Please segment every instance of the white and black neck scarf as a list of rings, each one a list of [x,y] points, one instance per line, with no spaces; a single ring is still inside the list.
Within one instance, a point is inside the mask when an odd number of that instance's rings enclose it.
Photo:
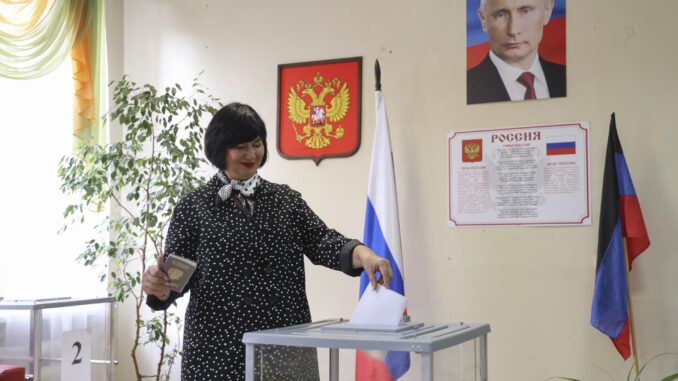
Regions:
[[[232,194],[235,189],[235,195],[244,207],[244,209],[248,216],[252,216],[253,212],[254,202],[252,198],[260,182],[260,178],[258,174],[256,174],[250,178],[245,180],[229,180],[221,171],[217,172],[217,177],[221,180],[224,185],[219,189],[218,194],[222,201],[226,201]]]

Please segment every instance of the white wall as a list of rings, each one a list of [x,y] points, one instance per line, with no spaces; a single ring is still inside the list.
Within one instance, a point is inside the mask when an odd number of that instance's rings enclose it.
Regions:
[[[123,71],[137,81],[162,86],[176,82],[187,84],[203,69],[202,83],[225,102],[236,100],[252,104],[269,126],[270,160],[260,173],[271,181],[287,183],[301,192],[314,210],[329,224],[349,236],[362,237],[366,187],[374,127],[372,62],[379,58],[390,123],[399,196],[407,295],[413,320],[435,322],[489,322],[489,374],[496,380],[542,380],[552,376],[567,376],[587,380],[624,379],[631,363],[622,361],[607,338],[589,326],[596,255],[599,205],[609,113],[616,111],[619,132],[652,240],[652,247],[638,259],[631,276],[640,361],[664,352],[678,352],[676,257],[678,203],[673,193],[678,183],[674,167],[678,162],[671,147],[678,142],[674,108],[678,101],[678,45],[673,17],[678,11],[678,3],[671,0],[642,1],[568,1],[568,97],[554,100],[465,106],[465,1],[437,0],[251,1],[125,0],[123,29],[110,31],[123,37]],[[591,172],[594,218],[592,227],[459,229],[447,228],[447,135],[449,131],[563,122],[586,121],[591,122]],[[318,166],[309,160],[286,161],[275,151],[277,64],[352,56],[363,56],[363,128],[361,149],[351,158],[325,160]],[[308,290],[314,319],[350,316],[357,298],[358,280],[308,264]],[[131,380],[128,356],[131,337],[120,312],[117,380]],[[656,379],[678,369],[675,357],[660,361],[647,369],[648,379]],[[404,379],[417,380],[416,368]]]

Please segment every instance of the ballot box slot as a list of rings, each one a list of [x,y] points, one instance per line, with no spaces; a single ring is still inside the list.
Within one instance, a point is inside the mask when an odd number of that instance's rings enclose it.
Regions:
[[[321,328],[322,331],[331,332],[358,332],[387,334],[390,333],[399,333],[415,331],[424,326],[424,323],[405,323],[395,326],[374,325],[356,324],[351,324],[347,322],[342,322],[334,324],[326,325]]]

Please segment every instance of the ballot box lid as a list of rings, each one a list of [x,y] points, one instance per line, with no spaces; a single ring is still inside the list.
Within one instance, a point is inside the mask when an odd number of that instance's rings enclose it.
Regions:
[[[354,325],[343,319],[332,319],[281,328],[244,333],[243,343],[258,345],[281,345],[305,347],[340,348],[371,350],[382,350],[416,352],[433,352],[460,344],[466,341],[485,335],[490,332],[490,324],[449,323],[422,323],[412,322],[402,323],[398,326]]]

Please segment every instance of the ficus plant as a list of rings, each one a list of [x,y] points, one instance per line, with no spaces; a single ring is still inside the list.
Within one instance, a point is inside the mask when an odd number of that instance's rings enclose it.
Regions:
[[[141,275],[163,252],[164,241],[172,211],[179,198],[208,180],[198,169],[207,165],[202,153],[203,124],[222,106],[217,99],[207,94],[196,78],[186,95],[178,83],[161,91],[148,84],[138,85],[125,75],[120,81],[110,83],[114,90],[111,109],[106,117],[111,128],[121,128],[121,142],[99,145],[82,144],[73,155],[62,157],[58,167],[61,192],[73,195],[73,200],[65,209],[63,231],[70,225],[82,223],[87,219],[96,218],[98,234],[86,242],[78,260],[90,268],[105,262],[106,269],[101,276],[102,281],[107,279],[109,291],[120,303],[132,299],[135,309],[133,346],[130,351],[137,380],[152,378],[156,380],[169,380],[170,371],[180,352],[180,345],[169,341],[168,331],[181,328],[181,318],[172,310],[154,312],[150,315],[142,309],[146,295],[141,289]],[[159,350],[159,357],[154,369],[142,369],[139,359],[139,349],[146,344],[155,345]]]

